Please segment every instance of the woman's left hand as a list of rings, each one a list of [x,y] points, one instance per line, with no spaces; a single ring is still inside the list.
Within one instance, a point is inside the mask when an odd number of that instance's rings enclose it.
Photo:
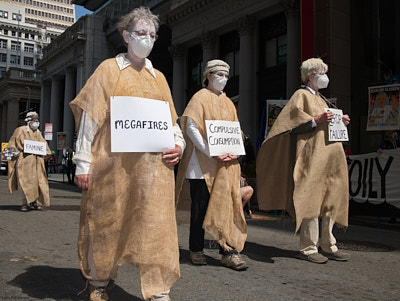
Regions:
[[[167,165],[172,166],[176,165],[179,161],[182,153],[182,150],[180,146],[175,144],[175,148],[166,150],[162,152],[162,158],[163,162]]]
[[[350,117],[346,114],[347,115],[343,115],[342,118],[343,123],[347,126],[350,122]]]

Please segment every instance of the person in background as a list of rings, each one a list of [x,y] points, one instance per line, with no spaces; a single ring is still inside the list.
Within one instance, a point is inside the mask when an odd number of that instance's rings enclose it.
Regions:
[[[191,208],[189,244],[191,262],[195,265],[204,265],[208,263],[204,254],[204,239],[205,231],[211,234],[220,246],[221,264],[235,270],[246,270],[246,264],[238,253],[243,249],[247,234],[247,227],[243,213],[240,189],[240,166],[235,155],[227,154],[211,158],[207,138],[205,120],[215,120],[238,121],[236,110],[232,102],[223,91],[229,76],[229,65],[221,60],[212,60],[207,62],[204,73],[203,89],[194,94],[181,118],[181,123],[187,145],[187,150],[184,154],[178,170],[176,193],[179,202],[184,180],[188,179],[190,184]]]
[[[119,266],[125,263],[132,263],[140,269],[141,290],[145,299],[164,301],[170,300],[170,288],[180,275],[179,262],[179,251],[175,213],[174,190],[174,165],[178,163],[185,146],[181,130],[176,123],[177,116],[168,84],[163,74],[154,68],[148,57],[157,38],[159,19],[147,8],[139,7],[121,18],[118,27],[128,51],[102,62],[70,105],[74,115],[78,132],[75,155],[73,159],[76,164],[75,183],[83,189],[78,247],[79,263],[83,274],[90,284],[90,300],[108,300],[108,283],[116,277]],[[133,96],[168,102],[175,136],[175,147],[160,153],[111,152],[110,96]]]
[[[75,152],[69,147],[67,147],[66,152],[65,160],[66,172],[69,184],[74,184],[75,173],[76,171],[76,165],[74,161],[73,163],[73,159]]]
[[[318,92],[327,87],[329,82],[327,74],[328,66],[320,59],[312,58],[303,62],[301,66],[301,78],[304,85],[295,92],[276,120],[261,147],[257,159],[257,197],[260,209],[265,210],[287,210],[296,220],[296,232],[300,229],[300,249],[299,258],[315,263],[325,263],[329,259],[341,261],[347,261],[351,256],[339,250],[336,244],[336,240],[332,232],[334,224],[344,228],[348,226],[349,189],[348,184],[348,169],[342,143],[328,141],[328,126],[334,116],[332,112],[325,110],[333,105]],[[349,115],[344,114],[342,118],[344,124],[348,125],[350,121]],[[319,227],[321,223],[321,238],[319,238]]]
[[[28,112],[25,120],[27,124],[17,128],[10,139],[7,148],[13,157],[8,164],[8,189],[12,193],[18,190],[22,202],[21,211],[25,213],[29,209],[42,210],[42,206],[50,206],[49,188],[46,173],[44,162],[51,153],[47,143],[38,129],[39,125],[39,115],[35,112]],[[40,142],[45,143],[46,147],[46,156],[24,152],[24,144],[25,140]]]

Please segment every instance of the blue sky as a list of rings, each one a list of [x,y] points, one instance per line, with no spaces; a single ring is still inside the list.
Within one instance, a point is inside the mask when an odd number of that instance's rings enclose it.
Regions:
[[[93,12],[83,7],[84,6],[75,5],[75,13],[76,21],[82,16],[88,14],[92,14]]]

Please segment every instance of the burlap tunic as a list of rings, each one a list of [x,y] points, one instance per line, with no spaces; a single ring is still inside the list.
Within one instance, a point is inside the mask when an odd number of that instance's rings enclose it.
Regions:
[[[19,188],[23,191],[28,204],[36,201],[43,206],[50,206],[49,189],[47,177],[45,169],[43,156],[32,154],[24,153],[24,140],[28,140],[42,142],[46,142],[46,153],[49,157],[51,153],[47,143],[39,130],[34,131],[31,129],[27,130],[27,126],[19,126],[14,132],[8,143],[8,148],[17,148],[20,152],[18,158],[8,162],[8,188],[11,193],[15,192]],[[18,173],[19,183],[17,177],[17,169]]]
[[[328,142],[328,123],[323,124],[310,131],[296,135],[291,134],[293,130],[311,121],[314,117],[323,113],[328,106],[319,95],[315,95],[306,89],[300,89],[296,91],[278,117],[262,145],[257,158],[257,196],[260,209],[266,210],[284,209],[296,217],[296,231],[298,230],[303,219],[315,218],[321,216],[327,216],[340,226],[347,227],[348,223],[348,203],[349,197],[347,165],[345,156],[341,142]]]
[[[70,104],[78,127],[83,109],[99,127],[93,141],[91,152],[92,158],[89,176],[89,189],[83,192],[82,198],[79,243],[79,261],[84,274],[88,279],[88,231],[92,242],[94,262],[99,282],[113,279],[116,275],[118,267],[124,263],[132,263],[140,268],[141,282],[143,297],[148,298],[157,293],[168,290],[179,276],[179,255],[174,198],[174,169],[162,163],[162,153],[111,153],[110,122],[110,96],[134,96],[169,101],[173,124],[175,124],[177,117],[167,81],[161,72],[155,70],[156,78],[145,68],[137,71],[132,65],[120,70],[115,59],[108,59],[99,66],[76,98]],[[86,219],[90,230],[85,229]]]
[[[233,247],[238,251],[242,251],[247,235],[247,226],[243,214],[240,190],[240,166],[237,160],[229,162],[220,162],[213,158],[209,158],[196,148],[196,155],[210,194],[209,204],[203,224],[203,228],[214,237],[224,249],[229,250]],[[186,170],[194,147],[186,132],[186,122],[188,117],[195,121],[203,138],[207,140],[205,124],[205,120],[215,120],[238,121],[236,111],[232,102],[225,94],[217,95],[209,90],[204,88],[194,95],[186,108],[181,120],[181,124],[186,143],[186,148],[178,171],[176,191],[178,203],[182,195],[183,186],[185,179]]]

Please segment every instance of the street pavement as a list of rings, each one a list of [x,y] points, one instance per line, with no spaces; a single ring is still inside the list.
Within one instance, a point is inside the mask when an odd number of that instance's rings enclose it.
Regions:
[[[351,219],[347,231],[334,229],[339,244],[351,254],[351,260],[347,262],[330,261],[321,265],[297,259],[299,240],[298,235],[294,235],[294,221],[287,217],[282,219],[274,215],[256,214],[256,218],[248,220],[248,238],[242,255],[249,265],[247,271],[238,272],[220,266],[218,250],[213,243],[210,236],[206,235],[206,247],[205,252],[209,265],[200,267],[191,265],[189,258],[188,243],[189,227],[188,222],[188,211],[177,212],[180,255],[181,277],[171,289],[171,297],[173,301],[180,300],[400,300],[400,227],[385,228],[384,222],[379,229],[371,221],[363,223],[362,217]],[[0,300],[87,300],[88,293],[77,295],[85,286],[85,282],[80,273],[77,257],[77,240],[81,191],[76,186],[63,183],[61,175],[51,174],[49,178],[51,206],[43,211],[19,212],[20,204],[17,199],[17,194],[9,194],[7,187],[7,177],[0,175]],[[125,265],[119,268],[118,276],[112,286],[110,293],[110,300],[142,300],[138,269],[130,265]]]

